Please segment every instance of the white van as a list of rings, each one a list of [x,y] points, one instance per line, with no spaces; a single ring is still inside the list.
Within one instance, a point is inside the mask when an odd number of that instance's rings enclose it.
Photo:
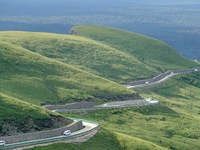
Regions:
[[[0,146],[4,146],[5,145],[5,141],[0,141]]]
[[[63,136],[64,134],[66,136],[71,134],[71,130],[66,130],[63,132]]]

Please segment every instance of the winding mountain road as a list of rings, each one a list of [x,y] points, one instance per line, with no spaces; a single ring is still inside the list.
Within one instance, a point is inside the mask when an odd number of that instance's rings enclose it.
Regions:
[[[100,105],[95,105],[95,103],[91,102],[82,102],[65,105],[54,105],[44,106],[48,109],[55,112],[77,111],[92,110],[98,109],[113,108],[118,108],[134,106],[142,106],[155,105],[159,103],[159,101],[150,99],[139,99],[137,100],[118,101],[114,102],[107,103]],[[200,71],[200,67],[193,67],[195,68],[191,68],[183,70],[171,70],[164,73],[160,74],[156,76],[151,79],[147,79],[138,81],[131,82],[127,85],[124,86],[130,89],[141,88],[142,88],[150,86],[159,84],[159,83],[163,82],[173,76],[194,72],[196,72]]]
[[[151,79],[147,79],[131,82],[128,84],[124,86],[128,88],[130,89],[139,88],[147,87],[153,85],[159,84],[159,83],[163,82],[173,76],[180,75],[180,74],[184,74],[193,72],[197,72],[200,71],[200,67],[194,67],[196,68],[191,68],[183,70],[174,70],[168,71],[164,73],[160,74],[156,76]]]
[[[33,147],[33,145],[42,145],[44,144],[57,142],[62,141],[70,142],[74,140],[72,139],[78,137],[78,140],[82,139],[83,141],[88,138],[88,139],[95,135],[98,130],[99,126],[98,124],[93,122],[82,120],[84,127],[84,128],[75,132],[74,132],[69,136],[62,136],[64,135],[56,136],[51,138],[34,140],[32,141],[27,141],[18,143],[6,144],[5,146],[1,146],[0,149],[8,149],[20,147],[29,147],[29,146]],[[66,105],[54,106],[46,106],[46,108],[53,111],[57,111],[59,112],[72,110],[73,111],[80,110],[95,109],[116,108],[126,107],[135,106],[141,106],[154,105],[159,103],[160,102],[155,100],[149,99],[143,99],[139,100],[135,100],[121,101],[106,103],[101,105],[95,106],[94,103],[88,102],[90,103],[78,103]],[[196,68],[192,68],[184,70],[173,70],[160,74],[155,77],[151,79],[148,79],[137,81],[132,82],[124,86],[131,89],[137,88],[141,88],[146,87],[151,85],[155,85],[164,81],[168,79],[173,76],[192,72],[196,72],[200,71],[200,67],[194,67]],[[77,119],[71,118],[72,119],[76,120]],[[88,137],[88,134],[92,134],[90,135]],[[18,149],[22,149],[24,148],[20,148]]]

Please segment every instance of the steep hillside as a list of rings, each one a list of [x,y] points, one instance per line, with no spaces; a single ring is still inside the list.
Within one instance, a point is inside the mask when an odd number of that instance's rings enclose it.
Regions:
[[[47,57],[52,58],[65,63],[70,64],[84,70],[106,78],[110,79],[119,83],[123,83],[134,80],[140,78],[146,78],[153,75],[159,73],[155,69],[142,63],[133,56],[131,56],[114,48],[86,38],[78,37],[67,35],[63,35],[43,33],[14,32],[1,32],[0,35],[1,42],[2,41],[8,42],[22,47]]]
[[[82,71],[64,63],[51,59],[47,58],[36,53],[20,47],[8,43],[0,42],[0,80],[1,84],[0,89],[2,93],[19,99],[30,103],[39,104],[48,102],[52,102],[56,103],[60,101],[67,102],[75,100],[79,100],[94,99],[100,97],[110,97],[120,95],[131,94],[134,92],[127,89],[121,85],[99,77],[89,73]]]
[[[164,43],[154,39],[133,33],[116,29],[96,26],[75,26],[73,30],[77,31],[79,35],[86,36],[87,38],[69,35],[64,35],[44,33],[16,32],[0,32],[0,37],[1,41],[8,42],[10,43],[38,53],[46,57],[58,60],[58,61],[75,66],[81,69],[119,83],[126,83],[135,80],[148,78],[167,70],[192,67],[198,64],[194,62],[182,57],[173,49]]]
[[[154,68],[159,71],[162,71],[172,69],[173,69],[187,68],[198,64],[185,58],[180,55],[172,48],[166,44],[162,42],[152,38],[146,36],[117,29],[107,27],[103,27],[91,25],[82,25],[78,26],[74,26],[70,33],[90,38],[100,42],[106,44],[123,52],[130,55],[135,57],[140,61],[149,66]]]
[[[25,133],[30,132],[39,131],[47,129],[57,128],[63,126],[65,126],[74,121],[67,119],[60,115],[46,110],[46,109],[30,104],[26,103],[14,98],[4,95],[0,93],[0,136],[13,135],[20,133]]]
[[[123,86],[112,81],[123,83],[132,80],[146,78],[170,69],[181,69],[196,66],[196,63],[185,58],[176,53],[172,48],[165,44],[154,39],[133,33],[105,27],[89,26],[75,26],[73,29],[74,33],[84,37],[43,33],[13,32],[0,32],[0,121],[0,136],[46,129],[49,128],[55,128],[71,122],[60,115],[48,111],[34,104],[64,103],[85,100],[109,100],[126,95],[137,96],[136,92],[145,97],[152,97],[160,101],[159,105],[152,107],[137,107],[97,110],[77,114],[63,113],[64,116],[68,116],[88,119],[98,122],[104,129],[99,132],[96,137],[86,143],[76,145],[70,144],[57,144],[47,147],[47,149],[63,148],[80,149],[89,145],[99,149],[102,143],[112,149],[129,149],[133,148],[138,149],[200,149],[200,134],[199,129],[200,119],[199,115],[200,101],[200,74],[199,72],[174,77],[166,82],[152,88],[135,91],[129,90]],[[50,122],[51,126],[47,126]]]

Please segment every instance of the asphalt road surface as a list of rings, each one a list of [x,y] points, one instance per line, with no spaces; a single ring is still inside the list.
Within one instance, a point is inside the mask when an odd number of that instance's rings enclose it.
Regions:
[[[37,145],[37,146],[41,145],[42,147],[43,143],[45,144],[43,145],[49,145],[49,144],[61,141],[66,137],[66,135],[59,135],[61,136],[50,137],[52,138],[41,139],[29,141],[26,141],[17,143],[7,144],[4,146],[0,147],[0,149],[14,149],[21,150],[25,148],[29,148],[33,147]],[[86,133],[89,134],[89,132],[98,127],[99,125],[99,124],[89,121],[80,119],[77,119],[73,121],[79,120],[83,120],[82,121],[84,128],[80,130],[73,132],[69,135],[67,135],[67,137],[68,137],[70,138],[66,138],[66,140],[71,140],[71,138],[70,137],[81,136]],[[37,143],[39,141],[40,144],[30,144],[33,143]],[[55,141],[53,140],[54,138],[55,140]],[[49,140],[49,142],[45,142],[48,141]],[[75,118],[70,118],[73,119]],[[59,139],[61,140],[56,140]],[[43,140],[44,142],[42,142]]]
[[[192,68],[184,70],[174,70],[168,71],[164,73],[158,75],[151,79],[147,79],[138,81],[130,82],[129,84],[125,85],[127,88],[139,88],[146,87],[148,86],[157,84],[162,82],[168,79],[173,76],[183,74],[194,72],[196,72],[200,71],[200,67],[194,67],[196,68]]]

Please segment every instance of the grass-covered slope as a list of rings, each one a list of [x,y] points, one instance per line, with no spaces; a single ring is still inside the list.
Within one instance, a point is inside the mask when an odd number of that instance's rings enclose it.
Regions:
[[[166,44],[162,42],[152,38],[146,36],[117,29],[92,25],[80,25],[78,26],[74,26],[72,30],[73,31],[79,36],[82,36],[87,37],[108,45],[121,51],[125,53],[135,57],[139,60],[145,64],[154,68],[160,71],[172,69],[177,69],[191,67],[198,64],[196,64],[196,63],[179,55],[175,50]]]
[[[0,40],[6,42],[19,46],[42,55],[49,58],[55,59],[64,63],[72,65],[89,72],[114,81],[120,83],[124,83],[139,79],[148,78],[167,70],[174,69],[180,69],[194,66],[198,64],[181,56],[173,49],[164,43],[160,41],[141,35],[121,30],[106,27],[81,25],[83,26],[76,26],[71,30],[75,30],[81,36],[64,35],[45,33],[17,32],[0,32]],[[86,37],[79,37],[84,36]]]
[[[145,97],[152,97],[160,101],[160,103],[158,106],[150,107],[137,107],[118,109],[112,109],[103,111],[99,110],[94,111],[83,114],[71,114],[71,116],[78,116],[82,118],[89,119],[93,120],[97,122],[102,126],[110,131],[119,133],[118,139],[121,145],[131,150],[130,146],[136,147],[140,149],[144,149],[146,145],[153,146],[159,146],[170,149],[181,150],[185,150],[192,149],[196,150],[200,149],[200,131],[199,133],[200,125],[200,94],[199,81],[200,73],[191,73],[191,74],[174,77],[166,82],[162,83],[161,85],[157,86],[152,89],[146,89],[142,91],[137,91]],[[135,141],[139,141],[134,143],[130,141]],[[150,149],[157,149],[156,148],[147,148]],[[138,144],[139,142],[143,144]]]
[[[47,57],[61,61],[65,63],[70,64],[90,72],[101,76],[110,79],[119,83],[123,83],[134,80],[140,78],[146,78],[153,75],[159,73],[151,67],[144,64],[135,58],[135,57],[120,51],[107,45],[85,38],[81,37],[77,37],[69,35],[63,35],[44,33],[39,33],[17,32],[0,32],[0,40],[7,42],[17,45]]]
[[[94,98],[100,96],[115,96],[119,95],[130,94],[134,92],[127,89],[121,85],[102,78],[75,68],[71,66],[52,59],[47,58],[36,53],[20,47],[10,44],[4,42],[0,42],[0,83],[1,81],[0,91],[5,94],[19,99],[28,102],[36,104],[40,104],[46,102],[53,102],[75,100],[82,100],[90,98]]]
[[[167,148],[162,147],[158,145],[152,143],[141,139],[129,136],[125,134],[117,133],[115,133],[115,135],[120,144],[123,149],[128,150],[167,150]]]
[[[55,147],[59,150],[64,149],[82,149],[82,147],[87,150],[93,148],[98,150],[102,148],[99,145],[99,141],[104,143],[109,149],[114,148],[110,145],[115,145],[115,149],[131,150],[135,149],[140,150],[149,149],[147,150],[163,149],[186,150],[192,149],[193,150],[200,150],[200,134],[199,130],[200,126],[200,94],[199,81],[200,73],[191,73],[191,74],[174,77],[161,85],[157,86],[152,89],[147,89],[138,92],[147,97],[153,97],[156,99],[160,100],[160,105],[152,107],[137,107],[117,109],[98,110],[91,112],[87,112],[79,114],[65,114],[75,117],[79,117],[96,121],[100,124],[100,126],[106,129],[105,133],[100,132],[93,138],[86,143],[75,145],[58,143],[47,147],[35,148],[35,150],[55,149]],[[107,139],[114,136],[115,140],[113,141]],[[100,134],[104,136],[99,139]],[[89,143],[91,144],[91,147],[87,145]],[[112,134],[108,133],[109,130]],[[88,147],[84,147],[86,144]]]
[[[141,93],[154,94],[160,95],[167,98],[174,98],[181,99],[196,100],[198,103],[198,101],[200,97],[200,93],[197,91],[200,91],[200,73],[198,72],[192,72],[194,73],[184,74],[186,75],[181,75],[174,77],[166,82],[164,82],[157,86],[152,88],[147,88],[140,91]],[[189,103],[191,102],[189,101],[188,101]]]
[[[103,129],[101,128],[100,130],[93,138],[86,142],[77,144],[72,144],[60,143],[49,145],[50,146],[36,147],[29,150],[64,150],[62,149],[72,150],[76,149],[77,150],[120,150],[167,150],[167,148],[162,147],[144,140],[143,140],[122,134],[118,133],[112,133],[108,130]]]
[[[29,150],[122,150],[122,148],[119,143],[115,136],[108,130],[103,129],[101,128],[99,132],[92,138],[90,140],[83,143],[74,143],[76,144],[68,143],[60,143],[49,145],[50,146],[36,147]]]
[[[193,116],[198,116],[197,118],[200,119],[200,118],[198,115],[200,114],[200,109],[199,111],[200,105],[200,73],[196,72],[198,73],[192,73],[185,75],[174,77],[167,82],[165,82],[158,86],[151,88],[144,89],[139,93],[144,93],[150,95],[158,97],[160,97],[161,101],[164,98],[168,99],[168,101],[164,101],[164,103],[166,103],[172,106],[177,106],[176,109],[184,109],[185,113],[189,114]],[[200,136],[200,131],[199,133],[199,138]]]
[[[21,101],[12,97],[10,97],[0,93],[0,136],[13,135],[20,133],[25,133],[30,132],[39,131],[47,129],[57,128],[63,126],[65,126],[72,122],[72,120],[67,119],[60,115],[55,113],[53,113],[43,108],[30,104]]]

